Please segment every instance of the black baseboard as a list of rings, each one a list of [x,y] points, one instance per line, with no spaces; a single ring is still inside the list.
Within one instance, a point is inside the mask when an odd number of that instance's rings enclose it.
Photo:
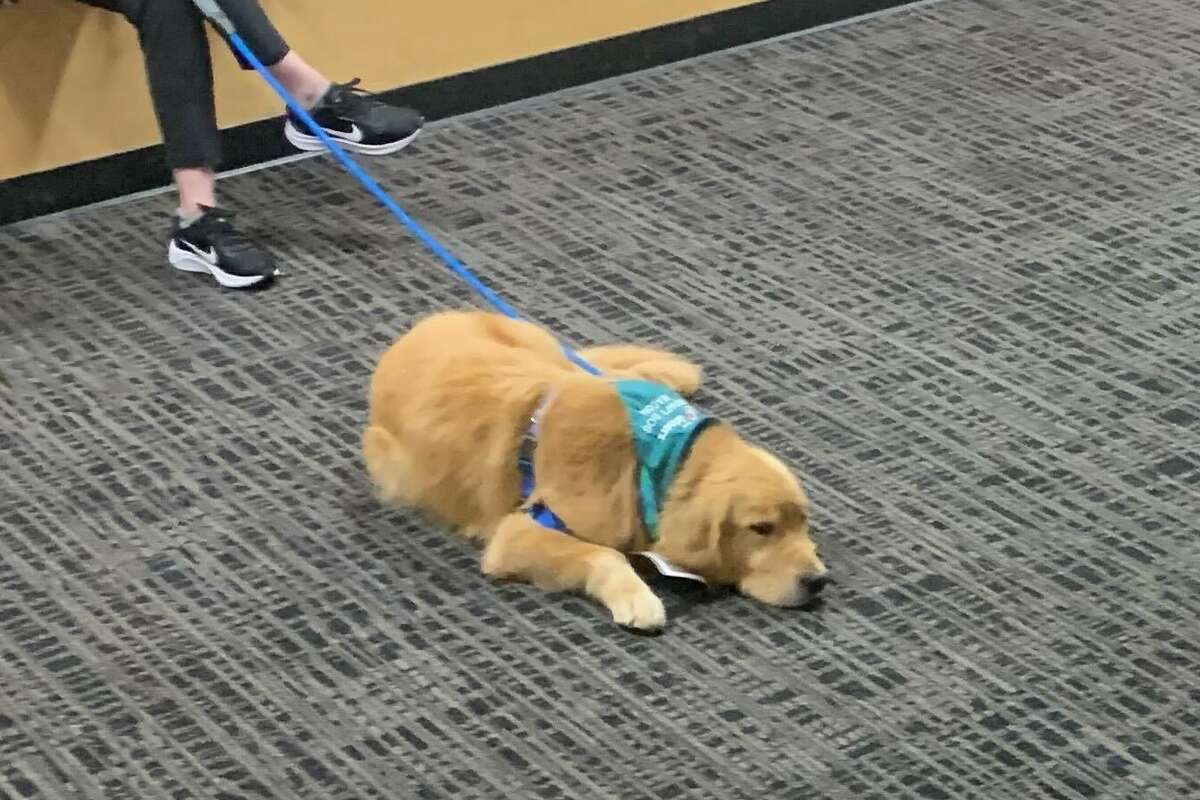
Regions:
[[[904,4],[908,0],[767,0],[748,6],[402,88],[382,93],[387,100],[420,108],[432,121],[656,66]],[[166,185],[171,179],[163,164],[162,146],[153,146],[0,182],[0,225]],[[294,152],[282,137],[279,118],[239,126],[222,132],[227,170],[275,159]]]

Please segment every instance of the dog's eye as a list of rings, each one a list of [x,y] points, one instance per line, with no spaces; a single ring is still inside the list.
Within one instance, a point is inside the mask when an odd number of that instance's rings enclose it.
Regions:
[[[775,529],[774,523],[768,522],[761,522],[750,525],[750,530],[758,535],[765,536],[771,535]]]

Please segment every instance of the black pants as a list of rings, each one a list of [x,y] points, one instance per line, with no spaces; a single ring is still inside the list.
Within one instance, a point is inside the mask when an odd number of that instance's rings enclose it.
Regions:
[[[86,4],[121,13],[137,28],[154,107],[165,145],[167,165],[172,169],[199,167],[216,168],[222,159],[215,111],[211,58],[205,34],[204,18],[190,0],[80,0]],[[253,53],[268,66],[279,63],[290,49],[255,0],[217,0]],[[235,51],[243,69],[250,68]]]

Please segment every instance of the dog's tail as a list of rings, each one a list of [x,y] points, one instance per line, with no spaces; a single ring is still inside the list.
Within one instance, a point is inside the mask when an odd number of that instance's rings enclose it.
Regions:
[[[409,467],[402,447],[393,435],[383,427],[376,425],[370,425],[365,429],[362,439],[362,453],[371,479],[376,488],[380,501],[387,503],[407,503],[407,493],[404,487],[408,485]]]

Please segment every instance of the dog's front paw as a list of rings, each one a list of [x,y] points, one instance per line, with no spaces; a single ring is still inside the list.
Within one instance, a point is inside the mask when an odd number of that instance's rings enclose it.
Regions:
[[[607,604],[612,614],[614,622],[621,626],[648,632],[658,631],[664,628],[666,623],[666,612],[662,602],[638,577],[634,576],[627,584],[616,587]]]

